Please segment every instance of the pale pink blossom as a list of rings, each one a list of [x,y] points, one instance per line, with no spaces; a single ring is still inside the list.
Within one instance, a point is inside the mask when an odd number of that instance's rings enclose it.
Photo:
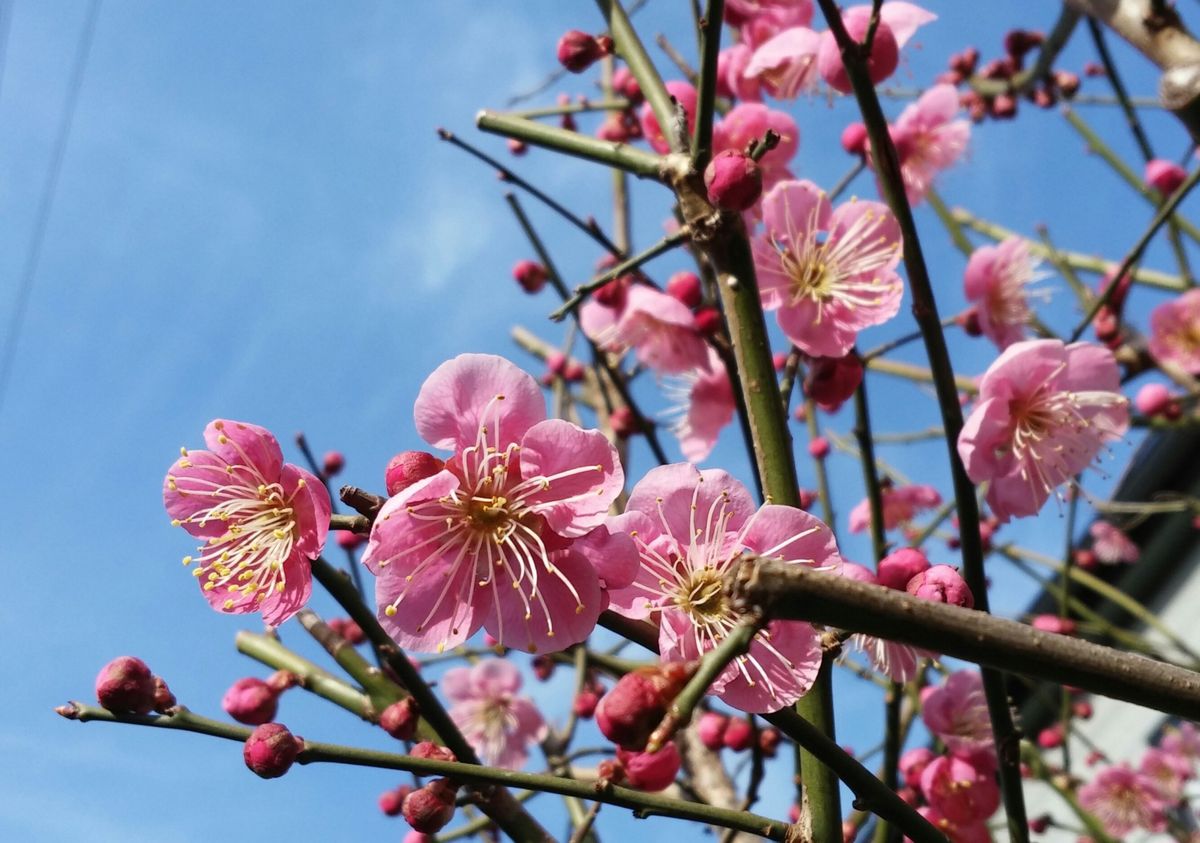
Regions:
[[[1099,520],[1092,523],[1089,529],[1092,540],[1091,549],[1095,555],[1097,560],[1105,564],[1132,563],[1137,561],[1139,557],[1139,548],[1121,529],[1105,521]]]
[[[1146,752],[1139,765],[1139,772],[1153,781],[1168,801],[1178,803],[1183,797],[1186,784],[1193,776],[1192,764],[1189,758],[1152,746]]]
[[[770,129],[780,136],[779,144],[760,159],[759,164],[762,171],[764,190],[768,190],[779,182],[792,177],[788,165],[799,149],[800,139],[800,129],[792,117],[785,112],[771,109],[760,103],[743,103],[736,106],[715,124],[713,131],[713,146],[715,153],[727,150],[745,151],[751,142],[762,138]]]
[[[1028,326],[1033,317],[1029,302],[1028,285],[1041,277],[1037,270],[1038,264],[1031,255],[1028,240],[1016,236],[1007,238],[996,245],[977,248],[971,255],[964,276],[964,289],[967,300],[973,303],[981,332],[1002,350],[1025,338]]]
[[[658,622],[660,656],[667,661],[694,661],[721,642],[742,619],[728,601],[722,579],[747,551],[788,563],[824,567],[840,563],[832,532],[813,516],[794,508],[769,504],[757,509],[745,486],[721,470],[700,471],[684,463],[652,469],[632,490],[625,513],[610,519],[610,529],[632,534],[640,552],[641,566],[633,585],[611,593],[612,609],[627,617]],[[810,688],[821,665],[821,649],[817,632],[807,623],[775,620],[754,638],[747,653],[734,660],[712,685],[711,691],[729,705],[750,712],[773,712],[793,703]]]
[[[882,494],[884,529],[891,530],[907,525],[917,514],[939,506],[942,502],[941,496],[934,487],[922,484],[911,484],[884,489]],[[864,499],[853,508],[849,516],[849,527],[852,533],[864,532],[870,527],[871,515],[869,499]]]
[[[758,81],[763,89],[775,99],[790,100],[801,94],[814,92],[819,81],[816,58],[822,36],[807,27],[799,26],[783,30],[756,48],[744,70],[744,76]]]
[[[307,601],[311,593],[311,572],[309,561],[320,554],[327,538],[331,509],[330,497],[323,483],[306,470],[284,462],[277,439],[263,427],[219,418],[205,427],[204,438],[209,450],[189,451],[185,448],[167,473],[163,489],[164,503],[173,523],[203,541],[196,556],[185,557],[212,608],[228,613],[262,612],[265,623],[276,626],[294,615]]]
[[[527,759],[529,746],[542,740],[546,734],[546,723],[531,698],[516,695],[522,684],[521,673],[512,663],[503,659],[490,658],[482,660],[470,667],[457,667],[446,671],[438,684],[450,702],[449,715],[485,764],[510,769],[522,769]]]
[[[973,759],[993,754],[993,735],[981,675],[975,670],[953,672],[939,686],[927,686],[922,692],[922,717],[928,729],[940,739],[953,755]]]
[[[620,353],[632,347],[639,362],[661,373],[677,373],[708,365],[708,347],[697,331],[695,317],[691,309],[674,297],[646,285],[634,284],[626,292],[620,307],[615,308],[590,300],[582,305],[580,315],[581,325],[586,335],[604,349]]]
[[[788,339],[811,356],[840,357],[853,347],[859,330],[888,321],[898,312],[904,285],[895,270],[901,255],[901,234],[895,218],[884,204],[853,199],[833,209],[825,192],[810,181],[781,181],[763,197],[764,233],[753,240],[754,257],[764,308],[777,311],[778,323]]]
[[[586,431],[560,419],[547,419],[543,396],[535,380],[503,357],[467,353],[441,365],[423,384],[413,410],[417,430],[432,447],[454,451],[441,471],[410,486],[388,500],[375,520],[363,561],[377,577],[376,596],[381,622],[401,646],[424,652],[460,645],[482,626],[502,645],[531,651],[562,649],[587,637],[607,603],[606,589],[629,584],[636,568],[636,551],[627,536],[610,535],[603,525],[608,509],[623,487],[623,472],[615,449],[599,431]]]
[[[1077,796],[1081,805],[1098,819],[1109,834],[1123,838],[1135,829],[1162,831],[1166,825],[1166,810],[1170,805],[1153,779],[1131,769],[1126,763],[1109,767],[1099,772],[1093,780],[1079,788]]]
[[[1035,514],[1054,490],[1089,466],[1106,443],[1122,438],[1129,425],[1128,401],[1120,393],[1120,374],[1112,352],[1098,344],[1078,343],[1066,346],[1059,340],[1029,340],[1010,345],[989,368],[981,380],[979,395],[959,437],[958,448],[968,474],[974,483],[988,483],[987,502],[1000,521]]]
[[[758,102],[762,99],[760,78],[747,75],[746,71],[755,51],[746,43],[737,43],[721,51],[718,57],[718,68],[717,73],[718,95],[731,97],[744,102]]]
[[[970,135],[970,123],[965,119],[955,119],[959,109],[958,91],[953,85],[939,84],[931,87],[916,101],[904,109],[895,123],[888,128],[896,148],[908,199],[913,204],[920,202],[928,191],[937,175],[955,163],[965,151]]]
[[[1188,759],[1194,765],[1200,758],[1200,731],[1192,723],[1185,721],[1175,725],[1167,726],[1160,741],[1160,746],[1163,750]]]
[[[725,7],[725,19],[738,30],[739,41],[753,48],[762,44],[778,33],[788,28],[809,26],[813,18],[813,4],[811,0],[729,0]]]
[[[682,454],[688,462],[699,463],[707,458],[717,442],[720,431],[732,421],[736,408],[736,400],[728,373],[719,355],[710,347],[707,368],[698,368],[674,378],[665,379],[665,388],[669,397],[673,399],[673,406],[665,413],[669,428],[679,441]]]
[[[1173,363],[1192,375],[1200,375],[1200,289],[1192,289],[1154,308],[1150,318],[1151,335],[1148,342],[1151,354],[1161,363]]]
[[[936,15],[910,3],[893,0],[882,5],[870,55],[867,60],[867,70],[872,83],[877,84],[889,77],[898,66],[900,49],[909,41],[919,27],[936,19]],[[829,30],[821,34],[817,62],[820,75],[832,88],[842,93],[850,93],[851,85],[843,64],[840,50],[833,32]],[[858,5],[846,9],[842,14],[843,23],[851,39],[863,44],[873,13],[873,5]]]

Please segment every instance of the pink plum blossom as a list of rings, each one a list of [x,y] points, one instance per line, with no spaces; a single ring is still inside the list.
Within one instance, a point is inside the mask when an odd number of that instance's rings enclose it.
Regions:
[[[713,131],[713,146],[715,153],[729,150],[744,151],[752,141],[762,138],[770,129],[780,136],[779,144],[763,156],[759,163],[763,175],[764,191],[779,182],[792,177],[788,165],[799,149],[800,141],[800,129],[792,117],[785,112],[771,109],[760,103],[743,103],[736,106],[715,124]]]
[[[1109,767],[1099,772],[1093,780],[1078,789],[1079,803],[1100,821],[1108,833],[1121,839],[1137,828],[1155,831],[1162,831],[1166,825],[1165,812],[1169,804],[1153,779],[1123,764]]]
[[[725,19],[738,29],[739,41],[755,49],[780,32],[788,28],[809,26],[813,18],[813,3],[809,0],[728,0],[725,9]]]
[[[911,484],[882,490],[884,530],[892,530],[908,524],[918,514],[938,506],[942,503],[941,496],[934,487],[922,484]],[[854,507],[849,516],[849,527],[852,533],[864,532],[869,528],[871,519],[870,500],[865,499]]]
[[[672,80],[665,83],[666,89],[683,109],[687,119],[687,129],[689,137],[693,131],[697,112],[698,98],[696,90],[690,83],[680,80]],[[670,151],[670,145],[661,128],[649,102],[645,102],[640,111],[640,120],[645,139],[656,152],[664,154]]]
[[[422,653],[460,645],[482,626],[502,645],[531,651],[562,649],[587,637],[607,603],[605,590],[631,583],[636,567],[636,551],[628,537],[609,534],[603,526],[607,511],[623,486],[623,472],[615,449],[599,431],[586,431],[560,419],[547,419],[544,400],[536,381],[504,358],[467,353],[441,365],[423,384],[414,407],[415,428],[432,447],[454,451],[441,471],[410,486],[386,502],[374,523],[363,562],[377,576],[376,597],[382,624],[401,645]]]
[[[882,5],[870,55],[867,61],[868,74],[873,84],[878,84],[892,75],[899,63],[899,51],[915,33],[919,27],[936,19],[936,15],[910,3],[893,0]],[[833,89],[843,93],[851,93],[851,84],[843,64],[840,50],[833,32],[829,30],[821,34],[817,62],[820,75]],[[851,39],[863,44],[870,25],[873,9],[872,5],[861,5],[848,8],[842,14],[842,21]]]
[[[1060,340],[1030,340],[1012,344],[994,361],[980,381],[979,395],[959,437],[958,448],[968,474],[975,483],[988,483],[987,502],[1000,521],[1035,514],[1054,490],[1087,467],[1107,442],[1122,438],[1129,425],[1128,401],[1119,392],[1120,371],[1110,350],[1087,342],[1065,346]]]
[[[1171,753],[1188,759],[1194,766],[1200,758],[1200,731],[1191,723],[1185,721],[1177,725],[1167,726],[1159,743],[1162,749]]]
[[[1156,747],[1150,747],[1146,752],[1139,765],[1139,772],[1153,781],[1166,799],[1174,804],[1183,798],[1186,783],[1194,776],[1190,759]]]
[[[980,330],[1002,350],[1024,338],[1033,313],[1029,306],[1027,286],[1040,277],[1037,271],[1037,262],[1032,258],[1028,241],[1020,237],[1009,237],[994,246],[980,247],[972,253],[964,274],[964,287],[967,300],[973,303]]]
[[[277,625],[294,615],[307,601],[311,593],[310,560],[321,554],[328,532],[331,509],[330,498],[323,483],[306,470],[284,462],[277,439],[263,427],[219,418],[205,427],[204,438],[209,450],[193,451],[184,450],[168,472],[163,487],[164,503],[173,523],[203,541],[196,556],[184,557],[184,564],[197,563],[193,571],[209,604],[218,611],[237,614],[260,611],[266,624]]]
[[[1161,363],[1173,363],[1191,375],[1200,375],[1200,289],[1193,289],[1155,307],[1150,316],[1151,335],[1148,342],[1151,354]]]
[[[993,736],[981,675],[974,670],[952,672],[940,685],[924,688],[922,694],[922,717],[928,729],[940,739],[952,754],[968,758],[991,754],[993,750]]]
[[[744,69],[744,76],[759,81],[763,89],[776,99],[785,100],[793,99],[802,93],[810,93],[816,90],[819,77],[817,71],[817,52],[822,39],[819,34],[803,25],[783,30],[757,47]]]
[[[1092,540],[1091,549],[1095,555],[1097,560],[1105,564],[1132,563],[1137,561],[1139,557],[1139,548],[1122,530],[1105,521],[1100,520],[1092,523],[1089,529]]]
[[[895,269],[900,260],[901,234],[892,212],[881,202],[852,200],[833,209],[825,192],[810,181],[781,181],[763,197],[765,232],[752,241],[764,308],[774,310],[785,337],[811,356],[843,357],[853,347],[859,330],[888,321],[898,312],[904,286]]]
[[[666,380],[666,390],[675,405],[667,412],[669,428],[679,441],[682,453],[687,462],[698,463],[707,458],[718,440],[719,432],[732,421],[736,408],[736,400],[728,373],[719,355],[710,347],[707,368],[699,368]]]
[[[953,756],[941,756],[930,762],[920,775],[920,787],[928,802],[943,816],[959,825],[965,825],[987,819],[999,807],[1000,792],[991,768],[978,769],[968,760]]]
[[[619,307],[610,307],[595,301],[585,302],[580,311],[581,325],[585,334],[604,349],[619,353],[632,347],[639,361],[660,373],[676,373],[708,365],[708,347],[697,331],[695,317],[691,309],[674,297],[646,285],[634,284],[627,290]]]
[[[965,119],[954,119],[959,109],[958,91],[953,85],[939,84],[931,87],[914,103],[905,108],[889,130],[899,158],[903,180],[910,203],[916,204],[922,200],[938,174],[955,163],[965,151],[970,135],[970,123]]]
[[[449,715],[485,764],[510,769],[521,769],[527,760],[529,746],[545,738],[547,727],[535,704],[528,697],[516,695],[522,684],[521,673],[512,663],[503,659],[491,658],[482,660],[470,667],[457,667],[446,671],[439,684],[451,704]]]
[[[747,551],[789,563],[825,567],[840,563],[832,532],[816,518],[798,509],[769,504],[757,509],[745,486],[721,470],[700,471],[684,463],[653,468],[632,490],[625,513],[609,520],[610,529],[632,535],[640,552],[641,566],[632,586],[611,592],[612,610],[629,618],[658,621],[660,654],[664,661],[693,661],[718,645],[741,620],[724,593],[723,578]],[[711,691],[730,706],[749,712],[775,711],[794,702],[809,689],[820,667],[821,651],[817,632],[805,622],[773,621],[753,639],[748,652],[731,663],[712,685]]]
[[[719,96],[726,96],[745,102],[761,102],[761,80],[757,77],[747,76],[746,70],[753,56],[754,50],[745,43],[737,43],[721,51],[718,57],[717,82]]]

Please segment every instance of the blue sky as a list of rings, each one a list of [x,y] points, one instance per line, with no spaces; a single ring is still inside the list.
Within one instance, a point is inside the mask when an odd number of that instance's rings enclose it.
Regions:
[[[517,294],[507,272],[528,250],[491,173],[434,138],[439,124],[472,137],[471,115],[537,83],[554,68],[553,43],[566,28],[599,28],[592,2],[220,2],[108,0],[103,9],[0,422],[6,500],[0,511],[0,557],[14,586],[3,597],[5,693],[0,708],[0,837],[28,841],[257,839],[264,830],[310,840],[403,831],[374,808],[375,795],[399,780],[386,772],[312,767],[264,784],[242,768],[237,745],[145,730],[64,723],[50,709],[68,698],[90,698],[95,671],[116,654],[140,654],[194,710],[216,712],[227,684],[257,669],[232,650],[233,633],[254,623],[211,613],[178,561],[190,542],[168,524],[158,491],[179,445],[198,445],[204,424],[218,415],[262,423],[287,443],[302,428],[319,451],[340,447],[348,458],[344,481],[380,489],[385,462],[395,451],[417,447],[410,406],[422,380],[438,363],[462,351],[494,351],[531,365],[507,340],[509,326],[523,322],[557,342],[562,328],[543,321],[551,303]],[[1062,245],[1119,259],[1151,216],[1149,208],[1083,149],[1056,111],[1030,111],[975,133],[968,161],[941,182],[947,199],[1021,232],[1044,220]],[[16,2],[0,98],[0,324],[8,325],[86,3],[80,0]],[[988,56],[1025,5],[930,2],[942,19],[922,32],[896,83],[927,84],[952,52],[985,32]],[[817,100],[793,108],[804,135],[796,172],[830,187],[851,164],[835,141],[852,114],[849,103]],[[513,165],[573,208],[607,221],[604,172],[535,150]],[[284,700],[280,718],[306,736],[387,746],[383,735],[295,692]],[[933,402],[913,399],[913,388],[878,376],[871,381],[877,431],[911,430],[933,423]],[[927,210],[918,216],[944,314],[960,310],[962,260]],[[598,255],[594,246],[529,201],[525,203],[571,281],[584,279]],[[865,687],[852,678],[840,684],[841,739],[862,748],[874,743],[880,718]],[[653,243],[669,210],[667,193],[650,184],[635,189],[635,246]],[[944,481],[944,450],[937,445],[882,451],[885,459],[909,476]],[[655,0],[638,19],[691,52],[683,5]],[[832,460],[839,523],[863,493],[857,465],[839,456]],[[1063,527],[1052,507],[1012,535],[1057,552]],[[1018,611],[1030,594],[1000,563],[993,563],[994,605]],[[1150,114],[1147,121],[1166,158],[1183,154],[1187,138],[1165,115]],[[1137,155],[1114,110],[1084,112],[1130,161]],[[954,338],[956,364],[965,373],[981,372],[993,352],[983,341],[965,344]],[[728,435],[711,461],[749,479],[741,445]],[[1141,59],[1118,48],[1134,92],[1152,93],[1154,80]],[[1077,318],[1073,300],[1058,290],[1047,321],[1065,327]],[[912,330],[908,312],[864,339],[867,345]],[[1081,34],[1065,57],[1076,71],[1091,54]],[[762,810],[782,815],[787,789],[775,787]],[[650,268],[660,278],[684,264],[671,255]],[[867,547],[856,538],[843,542],[848,556],[866,561]],[[1055,10],[1045,5],[1027,25],[1048,28]],[[288,626],[283,639],[309,652],[301,631]],[[1146,263],[1169,270],[1169,256],[1156,247]],[[564,80],[563,91],[591,91],[587,78]],[[651,463],[639,447],[630,474],[637,477]],[[503,156],[503,143],[481,135],[470,139]],[[843,413],[830,426],[845,433],[852,423]],[[1145,294],[1134,306],[1142,313],[1157,299]],[[560,720],[562,693],[546,709]],[[864,177],[854,191],[874,192]]]

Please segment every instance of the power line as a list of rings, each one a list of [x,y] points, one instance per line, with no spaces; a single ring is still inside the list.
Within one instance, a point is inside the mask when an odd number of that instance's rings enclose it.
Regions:
[[[22,329],[38,268],[41,253],[74,117],[100,10],[101,0],[91,0],[77,46],[60,123],[53,147],[49,169],[37,210],[32,234],[14,308],[9,321],[8,331],[3,338],[3,350],[0,356],[0,412],[2,410],[15,359],[19,336]]]

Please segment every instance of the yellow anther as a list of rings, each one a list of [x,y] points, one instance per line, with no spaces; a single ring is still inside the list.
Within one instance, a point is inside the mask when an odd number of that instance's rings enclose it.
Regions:
[[[193,465],[188,459],[181,458],[178,463],[179,467],[183,469],[189,468]]]
[[[181,446],[180,451],[181,456],[185,457],[189,454],[185,446]]]
[[[223,604],[223,608],[227,610],[232,609],[234,602],[232,599],[226,599]]]
[[[276,582],[275,591],[279,593],[283,592],[285,588],[285,583],[281,581],[277,583]]]
[[[397,610],[395,606],[390,605],[385,608],[385,615],[391,617],[395,616]]]
[[[227,444],[229,440],[223,433],[218,438],[218,442],[221,444]]]
[[[193,560],[193,556],[187,555],[189,556],[184,556],[182,560],[182,564],[186,566],[191,564]]]
[[[172,519],[171,523],[173,527],[177,527],[181,526],[181,521],[177,519]]]
[[[297,488],[305,488],[307,484],[306,485],[306,481],[302,478],[300,478],[297,483]]]

